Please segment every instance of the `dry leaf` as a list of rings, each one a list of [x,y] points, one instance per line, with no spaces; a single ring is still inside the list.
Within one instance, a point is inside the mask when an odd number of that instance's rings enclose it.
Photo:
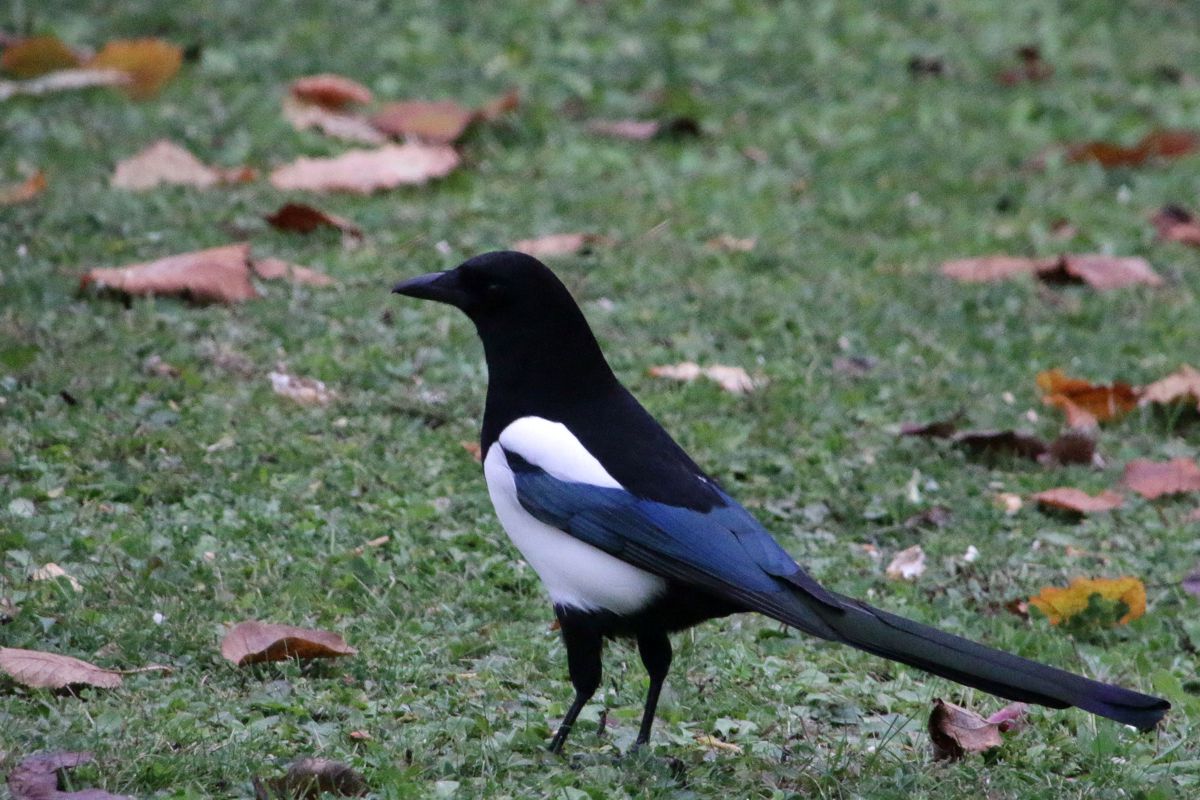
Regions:
[[[110,181],[112,186],[135,191],[145,191],[163,184],[183,185],[204,188],[218,184],[243,182],[254,179],[254,171],[246,167],[227,169],[208,167],[188,150],[168,140],[163,139],[157,141],[130,157],[119,162]]]
[[[1068,147],[1067,159],[1074,162],[1095,161],[1105,167],[1139,166],[1151,159],[1165,159],[1182,157],[1200,148],[1200,136],[1193,132],[1182,130],[1158,130],[1148,134],[1132,147],[1128,147],[1103,141],[1094,141]]]
[[[968,753],[982,752],[1002,745],[1001,731],[1014,730],[1027,709],[1024,703],[1015,703],[985,719],[973,711],[944,701],[938,698],[935,702],[927,726],[936,760],[958,760]]]
[[[649,374],[654,377],[666,378],[690,383],[701,375],[717,383],[724,390],[733,394],[744,394],[764,384],[765,380],[752,378],[743,368],[720,365],[713,365],[702,368],[693,362],[685,362],[674,365],[653,366],[649,370]]]
[[[1137,406],[1137,394],[1129,384],[1121,382],[1105,385],[1093,384],[1083,379],[1068,377],[1060,368],[1038,373],[1036,383],[1044,394],[1043,403],[1063,409],[1067,414],[1068,424],[1074,428],[1093,428],[1097,422],[1105,422],[1125,414]]]
[[[900,580],[914,580],[922,575],[926,568],[926,556],[920,545],[914,545],[897,553],[886,568],[886,575],[890,578]]]
[[[270,257],[253,260],[252,267],[254,272],[260,279],[269,280],[285,278],[293,283],[316,286],[330,286],[336,283],[334,279],[328,275],[316,270],[287,262],[281,259]]]
[[[710,735],[704,734],[696,734],[694,738],[697,743],[704,747],[711,749],[720,750],[731,753],[739,754],[743,752],[743,748],[735,743],[731,743]]]
[[[1034,494],[1032,498],[1043,506],[1082,514],[1108,511],[1121,507],[1123,503],[1122,495],[1107,489],[1094,497],[1079,489],[1068,487],[1060,487],[1047,490]]]
[[[284,190],[342,191],[366,194],[404,184],[422,184],[433,178],[445,176],[459,164],[459,155],[449,146],[409,143],[402,145],[390,145],[372,150],[353,150],[331,158],[302,158],[271,173],[270,181],[276,188]]]
[[[171,256],[154,261],[113,268],[96,268],[86,272],[81,281],[81,289],[93,283],[100,289],[110,289],[130,295],[169,295],[182,296],[197,302],[237,302],[258,297],[249,277],[249,244],[241,243]]]
[[[159,39],[148,38],[133,40],[120,40],[108,42],[88,63],[87,67],[102,69],[117,69],[128,74],[132,78],[127,90],[133,98],[143,99],[154,96],[175,75],[182,63],[182,49]]]
[[[460,446],[478,463],[482,463],[482,446],[477,440],[461,441]]]
[[[330,759],[308,757],[299,759],[290,766],[285,776],[267,782],[277,797],[315,800],[325,793],[341,796],[363,796],[370,790],[363,777],[349,766]]]
[[[576,254],[590,250],[592,245],[603,244],[608,244],[609,240],[601,235],[589,233],[560,233],[546,235],[534,238],[517,241],[512,245],[512,249],[538,258],[544,258]]]
[[[347,645],[341,635],[332,632],[254,621],[245,621],[237,624],[228,632],[221,644],[221,655],[238,666],[255,663],[287,660],[293,658],[303,659],[330,658],[356,654],[358,650]]]
[[[305,102],[290,95],[283,100],[283,117],[297,130],[316,129],[328,136],[342,140],[363,144],[380,145],[388,140],[381,132],[374,128],[366,117],[358,114],[333,110],[317,104]]]
[[[45,191],[47,184],[45,173],[39,170],[28,178],[20,183],[5,185],[0,185],[0,206],[14,205],[32,200]]]
[[[296,79],[289,88],[290,93],[299,100],[333,110],[338,110],[350,105],[371,103],[373,97],[369,89],[361,84],[348,78],[334,74],[325,73]]]
[[[55,92],[97,87],[128,87],[133,83],[129,74],[120,70],[84,68],[56,71],[31,80],[19,81],[0,81],[0,102],[19,95],[36,96]]]
[[[709,240],[706,245],[711,249],[723,252],[750,252],[755,248],[757,241],[755,238],[738,238],[726,233]]]
[[[275,393],[288,398],[303,405],[327,405],[337,397],[336,392],[332,391],[321,381],[317,379],[291,375],[281,371],[273,371],[268,375]]]
[[[21,684],[34,688],[62,689],[73,686],[91,686],[99,688],[117,688],[123,683],[120,674],[72,657],[31,650],[0,647],[0,668]]]
[[[381,547],[390,541],[390,536],[384,535],[368,541],[363,544],[352,549],[351,553],[355,555],[363,555],[368,549]]]
[[[1159,238],[1166,241],[1175,241],[1193,246],[1200,247],[1200,224],[1190,212],[1179,206],[1170,205],[1162,208],[1153,216],[1151,220],[1155,227]]]
[[[1135,285],[1160,286],[1164,281],[1144,258],[1136,257],[1120,257],[1101,254],[1062,255],[1052,266],[1038,269],[1037,274],[1040,280],[1052,283],[1083,283],[1099,291],[1107,291]]]
[[[34,570],[30,575],[30,579],[36,581],[54,580],[58,578],[65,578],[75,592],[82,592],[83,588],[79,581],[54,562],[50,562]]]
[[[8,776],[7,783],[13,800],[130,800],[127,796],[114,794],[98,789],[87,789],[72,791],[59,791],[58,786],[58,772],[95,761],[91,752],[52,752],[38,754],[28,757],[14,767]]]
[[[1036,273],[1040,266],[1045,264],[1046,259],[1039,259],[998,255],[951,260],[943,263],[940,268],[941,274],[958,281],[972,283],[992,283],[1022,275]]]
[[[1094,466],[1100,468],[1104,466],[1104,462],[1096,452],[1096,442],[1092,429],[1074,428],[1066,431],[1049,443],[1046,453],[1038,458],[1040,464],[1078,464]]]
[[[1092,595],[1099,595],[1106,599],[1124,603],[1129,611],[1115,623],[1123,625],[1144,615],[1146,608],[1146,596],[1144,584],[1138,578],[1126,576],[1113,579],[1074,578],[1066,588],[1056,587],[1046,587],[1036,596],[1030,598],[1028,602],[1049,618],[1051,624],[1056,625],[1077,615],[1087,609]]]
[[[1155,499],[1165,495],[1194,492],[1200,492],[1200,467],[1192,459],[1180,457],[1166,462],[1156,462],[1145,459],[1134,459],[1126,465],[1123,478],[1123,484],[1147,499]]]
[[[900,436],[939,438],[947,438],[954,435],[960,422],[965,418],[965,412],[960,409],[948,418],[927,423],[902,423],[900,427]]]
[[[370,118],[373,126],[387,135],[401,137],[413,137],[434,144],[451,144],[459,139],[476,117],[476,112],[453,101],[418,101],[391,102]]]
[[[38,36],[24,39],[5,47],[0,59],[0,69],[18,78],[25,79],[35,78],[54,71],[77,68],[81,63],[80,56],[55,36]]]
[[[998,455],[1015,456],[1038,460],[1048,453],[1048,445],[1041,439],[1025,432],[1009,430],[1000,431],[965,431],[952,437],[954,443],[978,455]]]
[[[1035,46],[1024,46],[1017,49],[1017,55],[1020,61],[1020,66],[1004,70],[996,75],[996,79],[999,84],[1005,86],[1013,86],[1026,82],[1042,82],[1053,75],[1053,67],[1041,59],[1040,49]]]
[[[1195,405],[1200,412],[1200,371],[1188,365],[1182,365],[1177,371],[1144,387],[1141,392],[1140,404],[1168,404],[1181,401]]]
[[[363,230],[349,219],[322,211],[310,205],[297,203],[287,203],[272,214],[265,216],[266,221],[277,229],[308,234],[319,227],[331,227],[356,238],[362,238]]]
[[[911,516],[904,520],[902,524],[906,529],[939,528],[946,526],[951,520],[953,516],[951,510],[941,505],[936,505]]]

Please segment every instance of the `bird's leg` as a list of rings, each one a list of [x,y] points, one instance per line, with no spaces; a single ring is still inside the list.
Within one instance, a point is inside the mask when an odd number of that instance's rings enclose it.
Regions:
[[[560,753],[575,721],[585,705],[591,698],[600,684],[602,671],[602,636],[591,627],[565,618],[560,615],[562,637],[567,650],[569,676],[575,690],[574,699],[548,748],[553,753]]]
[[[639,733],[635,743],[635,748],[648,743],[660,694],[672,660],[672,650],[670,641],[666,632],[661,630],[652,632],[643,632],[639,634],[637,640],[640,655],[649,675],[650,683]]]

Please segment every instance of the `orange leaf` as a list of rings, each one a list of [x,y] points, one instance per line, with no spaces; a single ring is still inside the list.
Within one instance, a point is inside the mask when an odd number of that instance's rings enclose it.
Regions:
[[[221,655],[238,666],[267,661],[279,661],[295,658],[301,659],[328,658],[357,654],[357,650],[347,645],[342,636],[328,631],[253,621],[237,623],[227,634],[221,644]]]
[[[340,191],[367,194],[380,189],[392,188],[404,184],[422,184],[433,178],[445,176],[459,164],[459,155],[449,146],[408,143],[403,145],[390,145],[372,150],[352,150],[331,158],[301,158],[272,172],[269,180],[276,188],[285,190]]]
[[[1076,615],[1087,609],[1091,595],[1097,594],[1106,599],[1123,602],[1130,609],[1116,624],[1126,624],[1144,615],[1146,608],[1146,596],[1144,584],[1138,578],[1127,576],[1113,579],[1091,579],[1079,577],[1072,579],[1068,587],[1044,587],[1038,595],[1030,598],[1029,604],[1039,609],[1055,625]]]
[[[1106,167],[1129,166],[1139,166],[1152,158],[1176,158],[1187,155],[1200,148],[1200,136],[1191,131],[1179,130],[1159,130],[1147,134],[1136,144],[1130,147],[1103,141],[1094,141],[1068,147],[1067,160],[1076,162],[1095,161]]]
[[[323,211],[307,204],[287,203],[272,214],[265,216],[266,221],[274,227],[281,230],[303,233],[309,233],[319,227],[330,227],[357,238],[361,238],[363,234],[361,229],[349,219]]]
[[[22,79],[34,78],[53,71],[78,67],[81,63],[79,56],[55,36],[39,36],[21,40],[5,48],[0,58],[0,67],[6,72]]]
[[[1200,467],[1192,459],[1180,457],[1166,462],[1156,462],[1145,459],[1136,459],[1127,463],[1122,481],[1127,487],[1148,499],[1155,499],[1164,495],[1194,492],[1200,492]]]
[[[93,283],[102,289],[110,289],[132,295],[178,295],[200,302],[210,301],[231,303],[254,298],[258,295],[249,279],[249,245],[241,243],[171,256],[154,261],[113,268],[96,268],[86,272],[81,281],[81,289]]]
[[[449,144],[459,139],[476,117],[476,112],[453,101],[402,101],[388,104],[372,117],[371,122],[377,129],[391,136],[412,136],[427,142],[439,144]]]
[[[1037,376],[1037,383],[1045,395],[1044,403],[1060,408],[1067,413],[1070,427],[1091,427],[1097,422],[1109,421],[1130,411],[1137,406],[1137,394],[1130,384],[1119,382],[1108,385],[1093,384],[1083,379],[1068,377],[1059,369],[1040,372]]]
[[[371,103],[372,95],[369,89],[357,82],[339,75],[326,73],[296,79],[290,86],[290,93],[300,100],[334,110],[341,109],[349,105]]]
[[[1123,503],[1123,498],[1117,493],[1107,489],[1094,497],[1079,489],[1068,487],[1061,487],[1043,491],[1033,495],[1033,499],[1043,506],[1070,511],[1082,514],[1087,513],[1109,511],[1120,507]]]
[[[1153,403],[1166,404],[1182,401],[1195,404],[1200,411],[1200,371],[1188,365],[1182,365],[1177,371],[1142,388],[1140,404],[1145,405]]]
[[[39,170],[24,181],[14,184],[0,186],[0,206],[12,205],[30,201],[46,190],[47,182],[44,172]]]
[[[182,62],[182,50],[177,46],[159,39],[148,38],[144,39],[111,41],[88,63],[88,67],[116,69],[128,73],[133,81],[127,91],[133,98],[142,99],[154,96],[178,71]]]

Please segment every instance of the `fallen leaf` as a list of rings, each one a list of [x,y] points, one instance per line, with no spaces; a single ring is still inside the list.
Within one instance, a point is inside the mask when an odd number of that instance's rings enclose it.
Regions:
[[[373,739],[372,735],[367,730],[353,730],[346,735],[353,741],[369,741]]]
[[[0,186],[0,206],[13,205],[30,201],[44,192],[47,186],[45,173],[39,170],[26,179],[19,183]]]
[[[171,256],[153,261],[112,268],[96,268],[86,272],[81,281],[81,289],[93,284],[102,289],[109,289],[131,295],[156,295],[181,296],[197,302],[219,302],[232,303],[254,298],[258,296],[249,278],[249,244],[239,243]]]
[[[1108,421],[1123,415],[1137,406],[1138,399],[1136,391],[1128,383],[1118,382],[1106,385],[1094,384],[1086,380],[1069,377],[1060,368],[1037,373],[1036,382],[1044,395],[1043,400],[1045,404],[1060,408],[1066,412],[1071,428],[1093,428],[1096,423]]]
[[[1002,745],[1001,731],[1015,730],[1018,722],[1028,708],[1022,703],[1014,703],[986,719],[973,711],[936,698],[927,726],[933,746],[935,760],[958,760],[968,753],[982,752]]]
[[[1044,587],[1038,595],[1030,598],[1028,602],[1048,617],[1052,625],[1057,625],[1087,610],[1094,594],[1107,600],[1123,603],[1127,609],[1126,613],[1116,620],[1114,624],[1126,624],[1144,615],[1146,608],[1146,596],[1144,584],[1138,578],[1126,576],[1109,580],[1105,578],[1091,579],[1079,577],[1072,579],[1068,587]]]
[[[459,139],[476,117],[476,112],[453,101],[416,101],[391,102],[370,118],[371,122],[377,129],[390,136],[405,137],[414,137],[423,141],[436,144],[451,144]]]
[[[1145,259],[1138,257],[1120,257],[1101,254],[1062,255],[1052,266],[1038,269],[1037,274],[1039,279],[1052,283],[1083,283],[1099,291],[1113,290],[1135,285],[1159,286],[1163,284],[1163,280]]]
[[[745,394],[764,384],[765,380],[752,378],[743,368],[721,365],[713,365],[703,368],[693,362],[685,362],[674,365],[653,366],[649,370],[649,374],[654,377],[666,378],[690,383],[701,375],[715,382],[724,390],[733,394]]]
[[[1149,133],[1133,146],[1124,146],[1104,141],[1094,141],[1067,147],[1067,160],[1075,162],[1094,161],[1105,167],[1139,166],[1151,159],[1167,159],[1185,156],[1200,148],[1200,136],[1191,131],[1179,130],[1160,130]]]
[[[296,265],[278,258],[269,257],[253,260],[252,265],[254,273],[263,280],[286,279],[293,283],[316,286],[330,286],[336,283],[334,279],[328,275],[319,271],[304,266]]]
[[[903,526],[908,529],[931,528],[941,528],[949,523],[953,515],[949,509],[943,506],[935,505],[904,520]]]
[[[74,686],[90,686],[109,689],[119,687],[122,683],[121,675],[115,672],[72,657],[25,649],[0,647],[0,668],[21,684],[33,688],[61,689]]]
[[[74,90],[97,87],[128,87],[133,83],[129,74],[120,70],[83,68],[56,71],[31,80],[17,81],[0,81],[0,102],[19,95],[36,96],[62,91]]]
[[[87,789],[72,791],[62,791],[58,789],[58,772],[93,762],[95,757],[89,752],[53,752],[37,754],[26,758],[14,767],[7,777],[7,784],[13,800],[129,800],[128,796],[114,794],[98,789]]]
[[[739,754],[743,752],[743,748],[735,743],[731,743],[707,734],[696,734],[694,738],[697,743],[704,747],[712,749],[721,750],[726,752]]]
[[[1180,206],[1170,205],[1162,208],[1153,216],[1151,220],[1155,227],[1159,238],[1166,241],[1172,241],[1200,247],[1200,222],[1189,212]]]
[[[1096,441],[1091,428],[1073,428],[1066,431],[1049,443],[1046,453],[1038,457],[1039,464],[1078,464],[1104,467],[1104,462],[1096,452]]]
[[[953,442],[978,455],[1000,455],[1015,456],[1037,460],[1044,456],[1048,451],[1048,445],[1041,439],[1025,432],[1009,430],[993,431],[965,431],[952,437]]]
[[[1123,484],[1147,499],[1154,499],[1166,495],[1200,491],[1200,467],[1192,459],[1180,457],[1166,462],[1156,462],[1145,459],[1134,459],[1126,465],[1123,478]]]
[[[303,405],[327,405],[336,398],[337,394],[328,388],[325,383],[317,379],[292,375],[281,371],[273,371],[268,375],[275,393],[288,398]]]
[[[482,463],[482,445],[476,440],[460,441],[460,446],[478,463]]]
[[[1108,489],[1094,496],[1076,488],[1060,487],[1036,493],[1031,497],[1042,506],[1083,514],[1108,511],[1121,507],[1124,502],[1121,495]]]
[[[87,67],[102,69],[117,69],[128,74],[132,78],[127,90],[133,98],[144,99],[154,96],[176,74],[182,63],[182,48],[159,39],[147,38],[143,39],[110,41],[88,62]]]
[[[227,169],[208,167],[187,149],[168,140],[163,139],[157,141],[130,157],[119,162],[110,181],[113,187],[137,191],[149,190],[161,184],[181,185],[204,188],[219,184],[245,182],[254,177],[254,171],[246,167]]]
[[[82,64],[78,54],[56,37],[52,36],[38,36],[20,40],[5,47],[0,59],[0,69],[18,78],[25,79],[35,78],[54,71],[77,68]]]
[[[520,240],[512,244],[512,249],[538,258],[545,258],[575,254],[587,251],[594,245],[601,244],[608,244],[609,240],[601,235],[589,233],[560,233],[546,235],[534,238]]]
[[[960,409],[948,418],[927,423],[902,423],[900,427],[900,436],[939,438],[947,438],[953,436],[957,430],[959,424],[966,416],[964,411]]]
[[[914,580],[922,575],[926,568],[926,556],[920,545],[914,545],[897,553],[886,568],[886,575],[890,578],[900,580]]]
[[[1038,269],[1046,264],[1046,259],[1039,259],[1000,255],[987,256],[957,259],[944,262],[939,269],[943,276],[962,282],[975,283],[991,283],[1023,275],[1036,273]]]
[[[1197,567],[1182,580],[1181,585],[1184,591],[1196,597],[1200,597],[1200,567]]]
[[[289,88],[290,93],[299,100],[333,110],[338,110],[354,104],[366,104],[372,102],[373,96],[369,89],[358,82],[336,74],[326,73],[299,78],[293,81]]]
[[[387,141],[387,137],[373,126],[365,116],[331,109],[321,105],[303,101],[289,95],[283,100],[283,117],[297,130],[317,129],[328,136],[342,140],[363,144],[381,145]]]
[[[281,190],[342,191],[364,194],[404,184],[422,184],[431,179],[448,175],[459,163],[459,155],[449,146],[408,143],[401,145],[389,145],[373,150],[352,150],[332,158],[301,158],[272,172],[269,179],[272,185]]]
[[[367,793],[369,788],[364,778],[357,772],[347,765],[330,759],[307,757],[294,762],[283,777],[267,781],[277,797],[310,800],[315,800],[325,793],[341,796],[361,796]]]
[[[356,654],[358,650],[347,645],[342,636],[328,631],[252,621],[237,623],[227,634],[221,644],[221,653],[223,657],[238,666],[255,663],[288,660],[294,658],[301,659],[330,658]]]
[[[384,535],[368,541],[361,545],[356,547],[351,550],[352,554],[357,555],[361,555],[369,549],[381,547],[390,541],[390,536]]]
[[[330,227],[350,236],[361,239],[363,235],[362,229],[349,219],[322,211],[310,205],[297,203],[287,203],[272,214],[265,216],[266,221],[274,227],[281,230],[308,234],[319,227]]]
[[[53,580],[64,577],[75,592],[82,592],[83,588],[79,581],[54,562],[49,562],[44,565],[32,571],[30,575],[30,580],[39,581]]]
[[[592,120],[586,127],[591,133],[633,141],[644,141],[660,137],[699,136],[702,131],[697,121],[687,117],[676,117],[664,121],[627,119],[621,120]]]
[[[1006,69],[997,74],[996,79],[998,83],[1004,86],[1013,86],[1026,82],[1041,82],[1051,77],[1053,73],[1053,67],[1044,61],[1041,56],[1040,49],[1035,46],[1029,45],[1018,48],[1017,55],[1020,63],[1017,67]]]
[[[1182,365],[1177,371],[1144,387],[1140,395],[1140,405],[1169,404],[1182,401],[1195,406],[1200,412],[1200,371],[1188,365]]]
[[[726,233],[708,240],[706,246],[714,250],[722,252],[752,252],[756,245],[757,241],[754,237],[746,238],[738,238]]]

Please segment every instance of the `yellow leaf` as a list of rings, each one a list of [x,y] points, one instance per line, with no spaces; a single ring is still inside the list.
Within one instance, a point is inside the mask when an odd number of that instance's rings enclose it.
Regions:
[[[144,99],[155,95],[178,71],[182,62],[182,49],[160,39],[147,38],[135,40],[119,40],[108,42],[91,61],[89,67],[115,69],[128,73],[133,81],[127,90],[133,98]]]
[[[1049,618],[1051,623],[1056,625],[1086,610],[1091,596],[1096,593],[1105,599],[1122,602],[1130,609],[1116,624],[1126,624],[1144,615],[1146,608],[1146,592],[1143,582],[1135,577],[1125,576],[1112,579],[1101,578],[1091,579],[1081,577],[1073,579],[1068,587],[1044,587],[1039,595],[1030,598],[1029,604],[1037,608]]]

